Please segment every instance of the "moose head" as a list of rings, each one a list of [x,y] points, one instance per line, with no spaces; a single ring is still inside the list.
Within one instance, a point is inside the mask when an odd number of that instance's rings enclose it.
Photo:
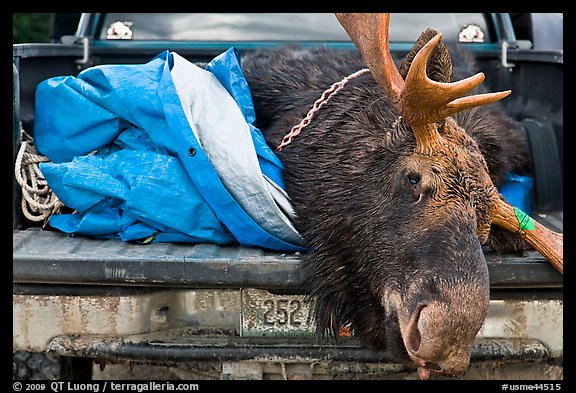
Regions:
[[[468,368],[474,340],[486,317],[489,303],[489,276],[482,247],[499,227],[511,232],[541,253],[561,272],[563,267],[562,236],[549,230],[506,202],[493,183],[494,175],[489,169],[497,157],[486,157],[474,135],[480,136],[499,121],[498,117],[477,120],[490,115],[489,105],[509,95],[510,91],[467,95],[484,81],[482,72],[454,83],[451,57],[439,34],[430,29],[423,33],[398,69],[390,53],[388,38],[389,14],[335,14],[357,47],[371,73],[356,77],[337,95],[317,112],[301,137],[279,153],[286,167],[286,185],[297,215],[295,224],[309,245],[302,264],[308,294],[316,299],[315,314],[318,332],[338,332],[342,326],[349,326],[359,340],[370,348],[390,351],[397,359],[416,366],[423,380],[433,373],[452,376],[462,375]],[[306,85],[295,71],[284,81],[287,100],[277,107],[297,107],[291,94]],[[313,60],[331,76],[331,66],[344,68],[341,55]],[[279,116],[270,129],[280,129],[295,112]],[[266,79],[266,88],[277,94],[283,90]],[[276,144],[278,137],[273,131],[265,135],[270,144]],[[253,79],[264,78],[247,66],[247,72]],[[298,55],[294,64],[302,68],[305,55]],[[472,124],[482,124],[478,130],[467,129]],[[290,62],[282,57],[282,65],[274,64],[279,68]],[[312,84],[323,77],[313,74]],[[274,82],[281,79],[276,68]],[[273,98],[266,96],[268,107]]]
[[[452,116],[459,112],[478,106],[492,103],[509,95],[510,91],[463,96],[484,81],[484,74],[480,73],[457,82],[450,82],[451,70],[450,57],[445,47],[438,47],[442,34],[424,33],[403,65],[403,76],[391,58],[388,40],[389,14],[336,14],[338,19],[357,47],[376,81],[389,96],[398,114],[396,128],[410,129],[414,136],[415,147],[397,159],[387,176],[393,191],[382,197],[383,204],[396,224],[390,231],[396,235],[388,235],[403,251],[397,256],[379,250],[380,266],[395,261],[392,268],[373,272],[374,276],[369,284],[376,300],[389,315],[395,315],[406,352],[417,367],[422,378],[427,378],[430,372],[452,375],[461,374],[467,369],[473,341],[486,316],[489,298],[489,279],[481,245],[486,242],[493,224],[518,233],[530,244],[550,260],[558,269],[562,270],[562,235],[556,234],[535,222],[534,229],[524,230],[514,208],[502,199],[492,181],[485,161],[475,142]],[[434,62],[433,68],[437,81],[426,76],[429,61]],[[393,130],[382,136],[394,138]],[[435,57],[430,56],[437,47]]]
[[[521,219],[529,220],[501,198],[491,180],[482,155],[476,156],[479,151],[474,152],[470,147],[474,142],[466,137],[466,130],[461,129],[451,116],[467,109],[497,101],[509,95],[511,91],[464,96],[484,81],[484,74],[480,73],[457,82],[447,82],[451,77],[451,65],[450,56],[445,47],[441,48],[432,60],[438,63],[435,76],[441,81],[431,80],[427,75],[427,69],[431,54],[441,41],[442,33],[437,33],[429,40],[430,30],[423,33],[403,65],[403,77],[393,62],[389,47],[388,38],[389,14],[335,14],[357,47],[376,81],[388,92],[403,120],[412,129],[416,142],[413,156],[437,157],[441,163],[440,157],[450,157],[456,163],[476,163],[482,171],[478,172],[473,196],[477,196],[484,200],[484,204],[476,204],[483,209],[479,212],[477,234],[481,243],[485,243],[492,223],[507,230],[518,233],[532,246],[549,260],[558,271],[563,272],[563,236],[550,230],[536,222],[531,222],[536,228],[525,231]],[[438,132],[442,126],[443,136]],[[449,143],[453,137],[455,143]]]

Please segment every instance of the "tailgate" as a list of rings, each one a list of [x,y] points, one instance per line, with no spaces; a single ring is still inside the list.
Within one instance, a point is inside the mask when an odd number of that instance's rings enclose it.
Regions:
[[[114,239],[103,240],[68,236],[56,232],[32,229],[21,231],[13,231],[13,283],[33,283],[117,285],[156,287],[213,288],[257,288],[289,290],[300,293],[301,274],[298,268],[300,256],[296,253],[286,254],[239,246],[220,246],[212,244],[196,244],[153,243],[146,245],[125,243]],[[515,288],[562,288],[563,278],[539,253],[532,251],[507,254],[485,250],[491,282],[492,289]]]

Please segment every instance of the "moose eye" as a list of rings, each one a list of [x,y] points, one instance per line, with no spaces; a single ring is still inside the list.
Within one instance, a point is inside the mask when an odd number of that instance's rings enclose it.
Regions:
[[[415,187],[420,181],[421,179],[420,174],[413,172],[412,172],[407,175],[408,180],[411,185]]]

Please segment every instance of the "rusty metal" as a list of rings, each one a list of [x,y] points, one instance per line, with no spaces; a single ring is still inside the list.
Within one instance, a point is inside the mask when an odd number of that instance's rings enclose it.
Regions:
[[[37,295],[13,294],[13,348],[40,352],[45,351],[52,337],[66,335],[104,335],[120,337],[134,334],[155,332],[181,326],[199,325],[205,327],[225,327],[232,330],[239,330],[240,294],[238,290],[207,290],[201,291],[170,290],[139,294],[120,296],[88,295],[81,296],[67,295]]]
[[[255,293],[260,301],[267,299],[291,299],[291,295],[276,295],[263,291],[249,291],[250,297],[238,290],[208,290],[161,291],[121,296],[13,295],[13,349],[42,352],[48,351],[68,356],[84,356],[103,359],[159,360],[222,359],[238,360],[259,359],[303,359],[355,361],[389,361],[388,355],[371,353],[358,345],[353,337],[340,338],[336,346],[329,338],[322,342],[313,337],[291,337],[282,331],[269,331],[265,337],[241,337],[242,301],[252,301]],[[508,300],[491,300],[486,320],[477,337],[472,360],[518,360],[531,361],[535,359],[563,357],[563,300],[549,299],[528,301]]]

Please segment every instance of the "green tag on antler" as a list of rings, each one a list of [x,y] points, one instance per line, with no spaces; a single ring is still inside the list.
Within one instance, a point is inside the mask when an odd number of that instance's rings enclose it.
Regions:
[[[514,209],[515,215],[519,223],[519,228],[522,230],[534,230],[535,228],[535,222],[533,218],[532,218],[517,207],[514,207]]]

